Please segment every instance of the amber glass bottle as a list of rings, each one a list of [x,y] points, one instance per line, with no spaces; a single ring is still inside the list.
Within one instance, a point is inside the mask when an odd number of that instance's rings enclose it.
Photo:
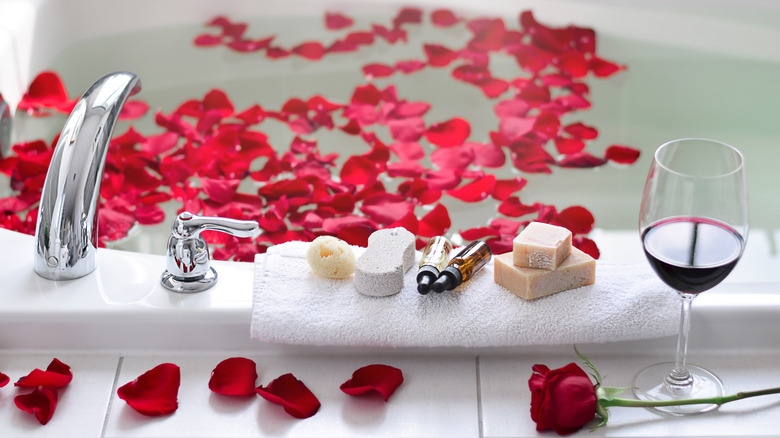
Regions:
[[[491,259],[492,254],[488,245],[482,241],[474,241],[459,252],[451,259],[447,266],[441,273],[432,286],[433,291],[440,293],[446,290],[451,290],[457,287],[463,282],[468,280]]]

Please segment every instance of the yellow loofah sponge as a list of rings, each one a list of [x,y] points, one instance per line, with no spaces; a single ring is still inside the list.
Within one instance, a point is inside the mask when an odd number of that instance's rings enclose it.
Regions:
[[[343,279],[352,275],[355,271],[356,257],[352,249],[349,244],[342,240],[332,236],[320,236],[310,243],[307,253],[307,260],[312,269],[317,273],[325,277],[336,279]]]

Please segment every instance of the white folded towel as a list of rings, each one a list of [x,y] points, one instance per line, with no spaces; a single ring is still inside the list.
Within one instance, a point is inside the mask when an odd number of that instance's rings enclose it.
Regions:
[[[334,280],[316,275],[308,265],[305,254],[309,244],[304,242],[290,242],[270,248],[267,253],[256,256],[251,334],[253,339],[269,343],[326,346],[440,347],[445,346],[479,347],[595,343],[662,337],[675,334],[678,326],[680,302],[677,293],[662,283],[647,264],[612,264],[597,262],[596,284],[526,302],[494,282],[492,261],[454,292],[419,294],[416,289],[416,267],[405,274],[403,291],[390,297],[369,297],[356,292],[352,279]],[[364,248],[354,247],[358,258]]]

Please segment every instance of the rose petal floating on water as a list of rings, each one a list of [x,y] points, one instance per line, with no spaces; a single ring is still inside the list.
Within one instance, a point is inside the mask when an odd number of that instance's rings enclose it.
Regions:
[[[310,42],[306,42],[292,48],[292,53],[293,53],[307,59],[312,60],[321,60],[325,53],[325,48],[321,42],[315,41]]]
[[[54,414],[57,405],[58,397],[57,390],[52,387],[45,386],[41,386],[35,388],[31,393],[14,396],[15,405],[20,409],[34,415],[40,424],[44,425],[48,423]]]
[[[511,196],[502,201],[498,208],[499,213],[511,217],[518,217],[537,212],[539,208],[538,204],[530,205],[523,204],[517,196]]]
[[[566,133],[570,134],[572,137],[585,140],[589,140],[594,139],[598,137],[598,130],[595,128],[584,124],[579,122],[565,126],[563,129]]]
[[[364,75],[369,80],[376,78],[380,78],[392,76],[395,72],[395,69],[391,66],[379,63],[374,63],[363,66],[362,70]]]
[[[432,24],[439,27],[449,27],[457,24],[460,20],[451,10],[447,9],[437,9],[432,11],[430,15]]]
[[[621,164],[633,164],[640,157],[640,150],[629,147],[620,145],[612,145],[605,151],[605,159]]]
[[[586,152],[580,152],[568,155],[567,155],[558,161],[558,166],[566,168],[589,168],[601,166],[608,161],[605,159],[596,157]]]
[[[497,237],[501,235],[499,230],[489,227],[478,227],[459,231],[460,236],[464,239],[470,241],[478,240],[482,240],[488,237]]]
[[[10,379],[7,375],[1,372],[0,373],[0,388],[5,386],[9,383]]]
[[[339,388],[345,393],[354,396],[362,395],[373,392],[379,393],[387,403],[389,398],[403,382],[403,375],[400,369],[388,365],[378,364],[372,364],[360,368],[353,373],[350,379],[343,383]]]
[[[556,150],[561,154],[573,154],[581,152],[585,147],[585,143],[581,140],[574,138],[561,137],[557,137],[554,141],[556,146]]]
[[[214,392],[222,395],[241,396],[251,395],[255,394],[256,380],[258,376],[256,369],[256,363],[252,360],[241,357],[233,357],[224,360],[217,365],[212,372],[208,385],[209,389]]]
[[[428,64],[433,67],[443,67],[448,65],[459,58],[459,53],[440,44],[425,44],[423,47],[427,60]]]
[[[335,12],[325,12],[325,25],[328,30],[337,30],[346,28],[351,26],[355,23],[353,19],[341,13]]]
[[[563,210],[556,215],[551,222],[552,224],[564,227],[568,229],[574,234],[588,234],[593,228],[595,220],[592,214],[585,208],[581,206],[573,206]]]
[[[265,399],[275,404],[281,405],[287,413],[294,417],[302,419],[311,417],[320,409],[320,402],[312,392],[299,380],[292,373],[287,373],[270,382],[266,387],[260,386],[256,388],[256,392]]]
[[[178,409],[177,397],[180,384],[180,369],[177,365],[170,363],[163,363],[144,373],[134,380],[120,387],[117,391],[118,398],[126,401],[129,406],[141,414],[148,416],[158,416],[172,413]]]
[[[507,199],[515,193],[521,190],[527,183],[527,179],[518,176],[517,178],[501,180],[496,180],[492,195],[494,199],[502,201]]]
[[[418,235],[424,237],[428,237],[428,238],[440,235],[444,235],[451,225],[451,220],[448,212],[446,208],[443,204],[437,204],[433,209],[420,219],[418,231]]]
[[[465,202],[478,202],[488,197],[492,193],[495,186],[496,180],[495,176],[491,174],[487,174],[476,179],[475,180],[455,189],[447,191],[447,194],[455,198]]]
[[[471,128],[469,122],[461,118],[456,117],[447,121],[431,125],[425,132],[426,139],[433,144],[442,147],[453,147],[463,144],[470,134]]]
[[[608,77],[622,70],[626,69],[626,66],[621,66],[605,59],[601,58],[597,56],[592,56],[589,61],[589,68],[596,76],[601,78]]]
[[[470,142],[465,144],[472,149],[474,153],[474,157],[473,164],[481,167],[494,168],[500,168],[506,163],[506,156],[502,148],[492,143],[483,144],[483,143]]]

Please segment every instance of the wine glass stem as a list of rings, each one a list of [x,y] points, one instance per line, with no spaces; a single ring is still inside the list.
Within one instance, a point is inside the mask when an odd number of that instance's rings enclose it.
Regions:
[[[696,294],[680,293],[682,303],[676,357],[674,367],[667,376],[665,380],[666,389],[676,394],[683,394],[691,390],[693,382],[693,378],[686,368],[687,341],[690,328],[690,315],[691,303]]]

